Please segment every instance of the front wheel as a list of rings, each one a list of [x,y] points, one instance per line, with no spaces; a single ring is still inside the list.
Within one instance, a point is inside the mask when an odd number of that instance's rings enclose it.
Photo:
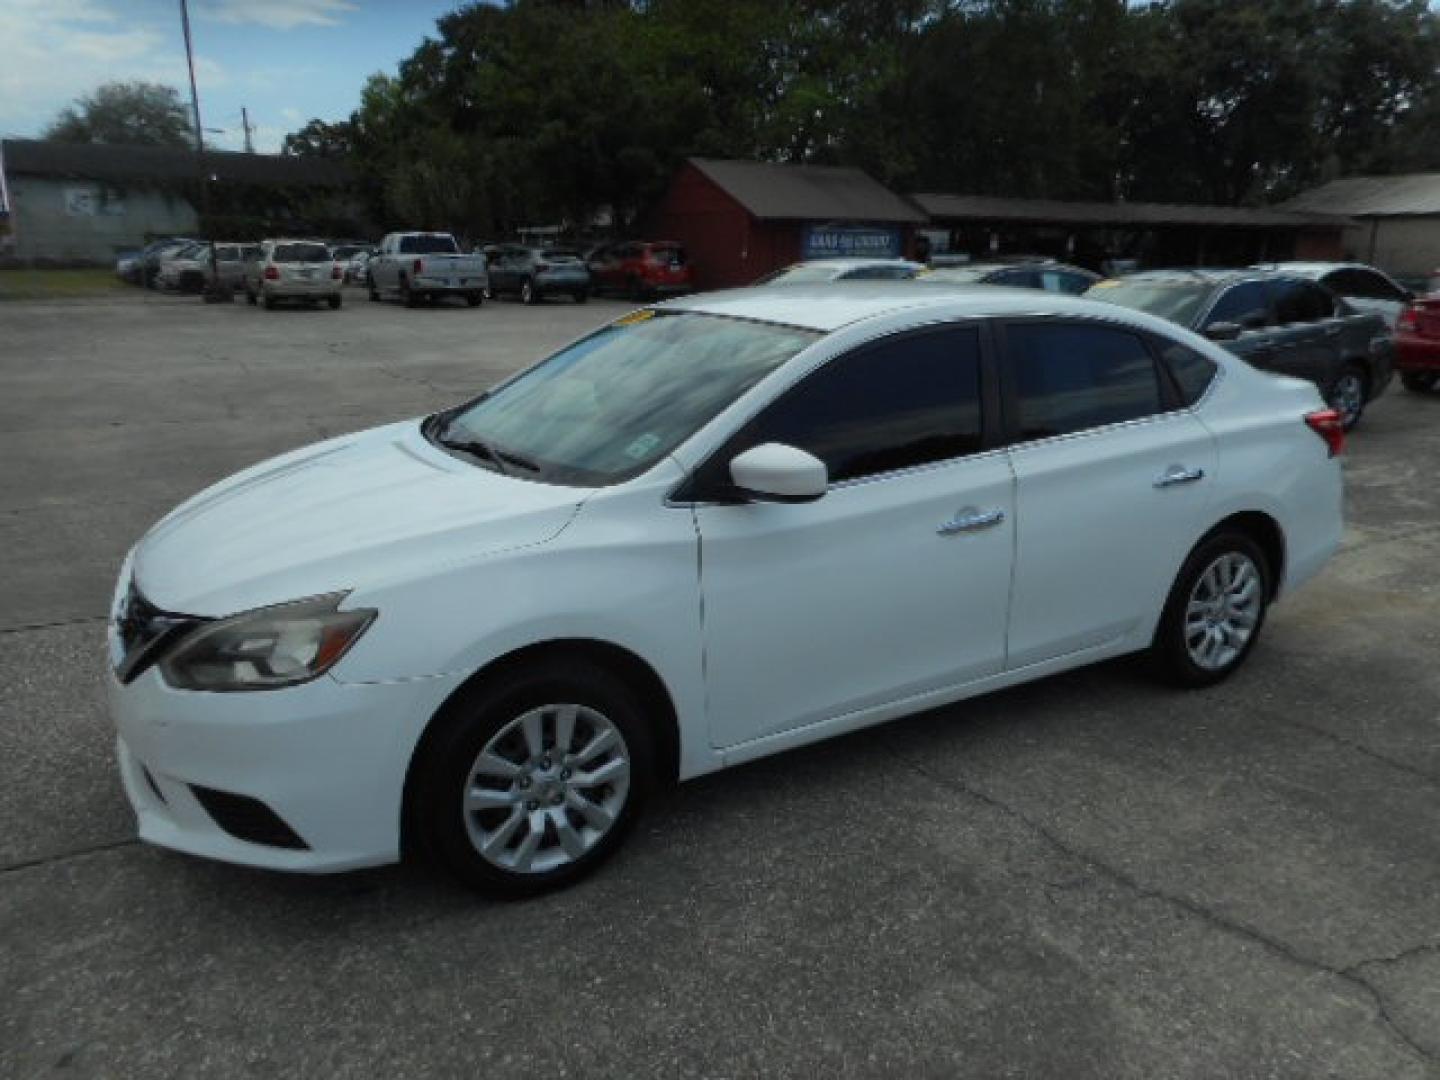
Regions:
[[[509,896],[528,895],[569,884],[594,869],[619,845],[652,786],[654,755],[650,730],[637,695],[609,670],[582,660],[565,662],[539,661],[463,688],[439,711],[435,736],[428,738],[416,766],[415,823],[428,848],[458,879],[484,892]]]
[[[1344,430],[1348,431],[1354,428],[1360,421],[1364,411],[1368,394],[1368,382],[1365,372],[1358,365],[1347,365],[1326,393],[1327,403],[1340,414]]]
[[[1433,394],[1440,388],[1440,372],[1424,371],[1405,371],[1400,373],[1401,382],[1405,389],[1413,393],[1422,394]]]
[[[1151,657],[1166,680],[1187,688],[1210,686],[1223,680],[1237,670],[1250,653],[1263,625],[1271,592],[1271,571],[1261,547],[1245,533],[1226,531],[1207,538],[1188,557],[1173,586],[1150,649]]]

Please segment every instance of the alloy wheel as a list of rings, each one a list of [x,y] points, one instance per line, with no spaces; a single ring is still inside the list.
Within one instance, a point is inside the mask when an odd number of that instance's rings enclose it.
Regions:
[[[1364,407],[1365,385],[1363,377],[1356,372],[1346,371],[1337,379],[1332,388],[1330,396],[1330,403],[1341,415],[1343,425],[1348,429],[1357,421]]]
[[[1201,669],[1212,672],[1222,670],[1235,662],[1244,650],[1258,624],[1262,609],[1262,576],[1249,555],[1232,550],[1215,558],[1198,577],[1189,597],[1184,620],[1185,644],[1191,660]]]
[[[469,769],[462,800],[465,827],[473,847],[487,863],[511,873],[536,874],[552,871],[580,859],[607,835],[621,815],[630,791],[631,755],[620,729],[598,710],[579,704],[552,704],[530,709],[503,726],[484,746]]]

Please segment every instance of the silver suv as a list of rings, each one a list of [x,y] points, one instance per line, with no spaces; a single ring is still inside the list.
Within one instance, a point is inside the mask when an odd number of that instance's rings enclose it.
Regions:
[[[332,261],[328,246],[319,241],[279,239],[262,241],[257,258],[246,265],[244,287],[248,303],[255,304],[262,299],[266,309],[273,309],[282,298],[313,303],[326,301],[332,309],[338,309],[342,302],[343,271]]]

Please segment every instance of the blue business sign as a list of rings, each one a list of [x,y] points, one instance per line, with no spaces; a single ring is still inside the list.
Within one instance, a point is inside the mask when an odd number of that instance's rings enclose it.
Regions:
[[[802,247],[802,259],[820,259],[832,257],[867,257],[886,258],[900,257],[903,249],[901,230],[896,228],[824,225],[811,225],[804,228]]]

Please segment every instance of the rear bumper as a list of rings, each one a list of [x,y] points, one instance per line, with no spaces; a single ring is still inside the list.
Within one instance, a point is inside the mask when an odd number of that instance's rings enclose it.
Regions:
[[[592,289],[592,281],[588,276],[572,275],[560,276],[541,274],[533,277],[533,287],[540,293],[569,293],[588,292]]]
[[[1421,338],[1409,335],[1398,334],[1395,339],[1395,369],[1401,371],[1440,371],[1440,339]]]
[[[460,293],[473,293],[483,291],[488,285],[488,275],[483,274],[463,275],[453,277],[423,275],[414,277],[410,282],[411,291],[433,293],[449,292]]]
[[[339,294],[342,287],[342,280],[327,277],[312,282],[290,281],[264,281],[261,290],[263,296],[276,299],[289,298],[322,298]]]

